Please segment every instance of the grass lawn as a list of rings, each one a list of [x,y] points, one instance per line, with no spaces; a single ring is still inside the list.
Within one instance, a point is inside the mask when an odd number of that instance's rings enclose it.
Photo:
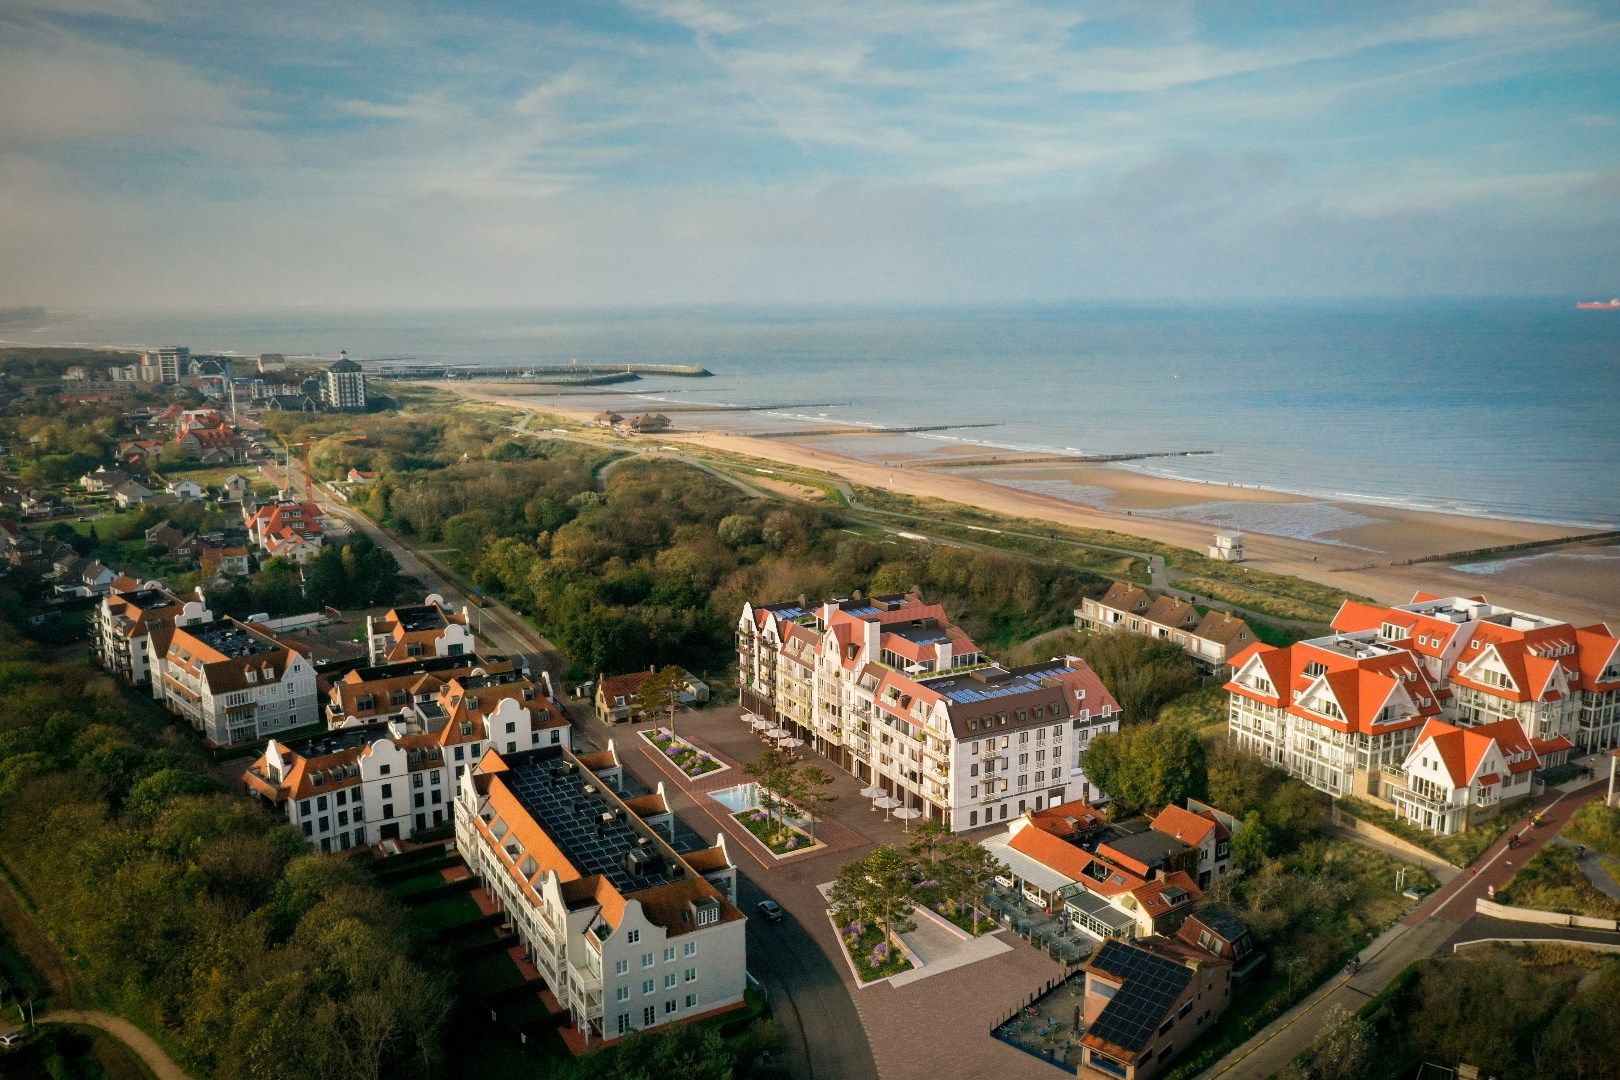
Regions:
[[[886,943],[880,930],[871,924],[863,924],[857,935],[851,935],[846,927],[840,929],[840,938],[856,969],[860,982],[871,982],[889,977],[911,969],[913,965],[901,950],[893,948]]]
[[[526,980],[510,956],[503,952],[482,957],[462,969],[461,976],[465,987],[472,993],[479,996],[493,994],[522,985]]]
[[[1350,814],[1429,851],[1457,867],[1467,867],[1506,831],[1521,819],[1532,801],[1529,795],[1502,802],[1489,817],[1474,819],[1467,832],[1441,837],[1416,827],[1392,812],[1357,799],[1346,797],[1338,800],[1338,806]]]
[[[731,816],[736,819],[775,854],[780,855],[809,849],[817,844],[808,834],[778,819],[772,819],[762,808],[737,812]]]
[[[382,885],[383,890],[396,899],[443,886],[446,881],[440,869],[434,868],[409,877]]]
[[[1578,810],[1562,834],[1576,842],[1597,850],[1614,859],[1620,859],[1620,809],[1607,807],[1602,801],[1592,801]]]
[[[1594,887],[1581,869],[1575,852],[1563,845],[1548,844],[1528,863],[1521,867],[1504,889],[1499,890],[1495,898],[1497,902],[1514,906],[1601,918],[1620,919],[1620,903]]]
[[[467,892],[456,894],[431,901],[407,910],[406,920],[410,925],[427,934],[433,934],[483,918],[483,913]]]
[[[641,737],[655,747],[690,778],[695,778],[720,769],[721,763],[676,735],[669,734],[666,729],[639,732]]]

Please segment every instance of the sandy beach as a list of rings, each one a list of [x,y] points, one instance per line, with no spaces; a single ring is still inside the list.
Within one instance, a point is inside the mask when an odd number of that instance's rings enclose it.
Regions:
[[[1471,566],[1469,572],[1439,562],[1396,566],[1405,560],[1593,532],[1565,525],[1431,512],[1358,501],[1321,499],[1264,489],[1172,479],[1122,467],[941,442],[904,456],[891,452],[892,436],[816,436],[787,439],[713,430],[729,421],[726,413],[671,413],[677,429],[651,437],[661,443],[701,446],[789,466],[823,472],[855,485],[944,500],[1032,520],[1113,531],[1202,551],[1218,526],[1245,531],[1253,568],[1301,577],[1385,602],[1404,603],[1418,590],[1453,595],[1486,594],[1493,602],[1566,619],[1579,625],[1620,621],[1620,548],[1579,545]],[[508,384],[434,383],[468,397],[588,422],[603,404],[592,397],[516,396]],[[958,467],[940,467],[952,456],[958,460],[1020,459]],[[882,460],[853,456],[877,451]]]

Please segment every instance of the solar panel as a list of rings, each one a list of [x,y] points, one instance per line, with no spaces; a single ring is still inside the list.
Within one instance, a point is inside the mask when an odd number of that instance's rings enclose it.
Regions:
[[[1140,1050],[1169,1013],[1192,977],[1192,971],[1184,965],[1123,942],[1109,940],[1092,959],[1090,965],[1122,979],[1123,984],[1089,1028],[1089,1034],[1128,1050]]]
[[[627,894],[673,881],[672,867],[660,851],[631,821],[633,817],[596,789],[598,781],[586,769],[564,769],[565,760],[560,750],[544,749],[507,757],[509,769],[503,778],[521,803],[581,875],[599,874],[608,878],[621,893]]]

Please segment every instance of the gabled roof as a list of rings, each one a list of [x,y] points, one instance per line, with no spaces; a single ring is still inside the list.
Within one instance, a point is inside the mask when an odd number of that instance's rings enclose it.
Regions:
[[[1151,822],[1151,829],[1174,838],[1190,846],[1196,846],[1220,828],[1219,823],[1211,816],[1200,815],[1174,804],[1167,804]]]

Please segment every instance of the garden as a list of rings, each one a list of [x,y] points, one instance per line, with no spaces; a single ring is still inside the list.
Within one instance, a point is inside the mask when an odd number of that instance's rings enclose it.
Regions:
[[[740,823],[775,855],[780,856],[806,851],[819,845],[815,839],[776,815],[757,807],[733,813],[733,817]]]
[[[694,779],[727,767],[708,753],[699,749],[667,728],[660,727],[652,731],[641,731],[640,736],[656,748],[688,777]]]
[[[892,947],[879,927],[869,922],[853,922],[840,929],[840,938],[855,968],[860,982],[869,983],[885,979],[911,969],[913,965],[901,949]]]

